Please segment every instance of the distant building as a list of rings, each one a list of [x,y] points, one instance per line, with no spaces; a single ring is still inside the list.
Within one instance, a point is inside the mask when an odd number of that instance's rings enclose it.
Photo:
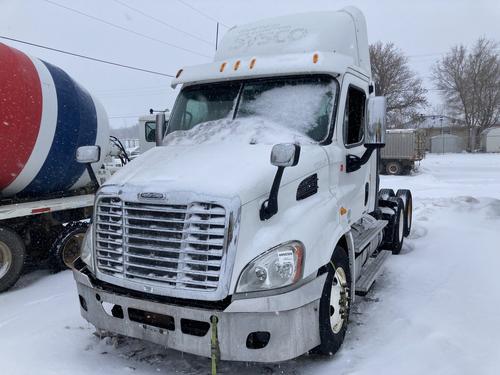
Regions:
[[[496,126],[485,130],[481,134],[481,150],[484,152],[500,152],[500,126]]]
[[[441,115],[421,115],[417,119],[408,122],[403,125],[406,128],[412,128],[421,129],[425,132],[426,140],[426,150],[430,152],[431,146],[431,138],[439,135],[450,134],[459,137],[462,141],[463,146],[467,144],[468,136],[468,131],[464,124],[461,120],[453,118],[449,116]]]
[[[461,137],[451,134],[440,134],[430,138],[430,153],[462,153],[465,149],[463,140]]]

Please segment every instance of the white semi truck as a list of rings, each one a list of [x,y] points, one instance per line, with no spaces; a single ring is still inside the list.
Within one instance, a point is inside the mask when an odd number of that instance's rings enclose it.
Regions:
[[[225,360],[275,362],[297,357],[313,349],[321,353],[335,353],[343,342],[355,293],[367,293],[390,253],[398,253],[411,228],[412,202],[409,190],[379,190],[377,155],[384,144],[385,124],[385,99],[373,95],[365,18],[359,10],[349,7],[336,12],[310,13],[271,19],[231,28],[224,37],[212,63],[182,68],[171,85],[183,85],[171,114],[165,138],[152,149],[130,162],[101,187],[96,196],[92,228],[85,235],[81,258],[76,261],[74,269],[82,315],[99,330],[143,339],[185,352]],[[92,163],[97,157],[97,146],[81,151],[81,162]],[[158,117],[157,135],[164,122],[163,116]]]

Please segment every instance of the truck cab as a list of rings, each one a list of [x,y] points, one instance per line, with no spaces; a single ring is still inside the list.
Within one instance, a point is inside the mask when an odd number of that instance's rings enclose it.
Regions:
[[[93,225],[85,238],[81,259],[74,264],[82,315],[100,330],[148,340],[178,350],[209,357],[215,354],[222,360],[273,362],[295,358],[315,348],[325,354],[337,352],[343,341],[355,292],[366,294],[390,252],[398,253],[411,224],[411,196],[408,191],[379,193],[377,159],[385,131],[385,100],[373,96],[365,19],[355,7],[337,11],[286,16],[231,28],[223,39],[212,63],[180,69],[171,86],[182,85],[162,142],[121,169],[97,193]]]
[[[137,125],[138,129],[139,149],[141,153],[143,153],[156,146],[156,117],[153,113],[139,117]],[[165,120],[162,129],[166,129],[168,125],[169,115],[169,109],[162,111],[165,115]]]

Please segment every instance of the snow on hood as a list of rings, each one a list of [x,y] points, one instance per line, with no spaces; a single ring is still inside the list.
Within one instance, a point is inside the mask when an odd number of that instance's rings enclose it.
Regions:
[[[298,130],[293,130],[261,117],[248,117],[250,118],[230,119],[222,119],[199,124],[187,131],[176,131],[167,135],[164,140],[163,145],[193,145],[205,143],[218,143],[259,144],[293,143],[310,144],[315,143],[312,139]]]
[[[123,186],[124,190],[133,189],[143,189],[156,192],[194,192],[217,197],[231,198],[239,197],[243,204],[269,193],[276,170],[270,163],[270,154],[274,143],[296,141],[299,134],[280,127],[280,132],[263,132],[270,127],[243,127],[240,122],[219,121],[219,130],[212,132],[208,124],[200,124],[201,128],[166,137],[165,146],[153,148],[137,158],[113,175],[105,185],[116,185]],[[308,144],[302,144],[299,165],[285,169],[282,181],[282,185],[307,175],[327,164],[327,157],[322,147],[311,143],[310,138]]]

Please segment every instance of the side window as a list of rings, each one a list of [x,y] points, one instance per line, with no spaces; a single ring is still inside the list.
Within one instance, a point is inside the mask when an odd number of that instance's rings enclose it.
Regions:
[[[344,142],[346,146],[356,144],[362,141],[364,135],[365,121],[365,111],[366,95],[363,91],[354,87],[349,87],[347,97],[346,107],[344,119]]]
[[[156,140],[156,124],[155,120],[150,122],[146,122],[145,125],[145,138],[146,142],[155,142]],[[168,121],[165,121],[165,125],[164,127],[166,133],[168,122]]]
[[[156,122],[146,122],[145,125],[145,136],[146,142],[155,142],[156,132]]]

